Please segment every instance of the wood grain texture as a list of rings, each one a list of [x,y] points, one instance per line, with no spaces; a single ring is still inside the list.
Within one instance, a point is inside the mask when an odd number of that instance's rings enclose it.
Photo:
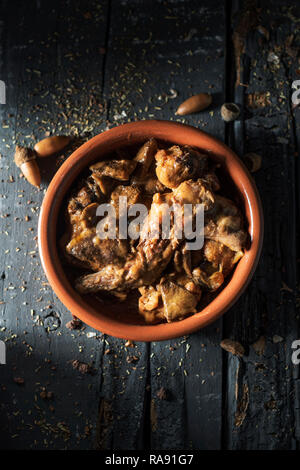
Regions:
[[[298,46],[299,18],[295,1],[269,3],[264,0],[257,2],[253,23],[245,38],[245,52],[241,57],[241,86],[235,87],[236,71],[231,35],[249,8],[255,9],[255,2],[176,0],[130,0],[26,2],[3,0],[0,27],[0,77],[7,85],[7,105],[0,105],[0,151],[1,155],[0,226],[0,338],[7,344],[7,366],[0,366],[0,447],[14,449],[248,449],[296,449],[295,430],[299,391],[294,386],[300,372],[291,363],[291,342],[300,337],[297,303],[297,266],[299,239],[299,108],[291,110],[291,82],[298,77],[299,57],[293,55]],[[41,268],[36,245],[36,230],[39,210],[46,187],[57,167],[71,153],[72,147],[61,157],[41,161],[43,188],[37,191],[21,178],[13,160],[15,142],[31,146],[48,133],[73,134],[74,146],[107,128],[126,122],[149,118],[175,120],[196,126],[228,142],[241,155],[251,151],[262,154],[262,167],[254,176],[263,201],[266,231],[262,258],[253,281],[239,302],[220,321],[190,336],[160,343],[127,345],[125,341],[103,335],[88,327],[72,331],[65,327],[71,317],[49,286]],[[213,104],[208,110],[179,119],[175,114],[178,105],[191,95],[200,92],[212,92]],[[225,100],[238,102],[243,110],[240,120],[225,126],[218,110]],[[246,347],[246,355],[239,359],[222,350],[219,345],[222,338],[233,338]],[[247,105],[247,94],[268,91],[267,107],[253,109]],[[261,337],[265,338],[265,350],[259,355],[252,345]],[[71,364],[75,360],[89,365],[88,374],[83,374]],[[277,343],[274,334],[282,338]]]
[[[242,123],[236,123],[234,130],[235,147],[244,153],[255,152],[262,155],[262,168],[254,175],[262,200],[265,219],[265,236],[262,257],[254,279],[244,296],[224,319],[225,331],[249,349],[247,354],[240,362],[230,357],[227,366],[227,412],[226,447],[234,449],[290,449],[295,447],[294,434],[294,385],[292,377],[291,342],[299,337],[298,313],[296,307],[297,285],[297,257],[296,234],[298,220],[296,200],[299,190],[297,178],[299,172],[297,158],[297,143],[295,122],[299,119],[299,111],[291,111],[291,86],[298,63],[291,57],[287,44],[287,38],[299,29],[293,2],[286,2],[284,8],[280,2],[274,2],[271,9],[263,9],[264,2],[257,2],[259,22],[269,33],[269,38],[259,32],[256,27],[250,30],[245,41],[245,53],[242,57],[241,86],[235,87],[233,94],[235,101],[247,103],[250,93],[267,93],[268,103],[265,107],[245,107]],[[239,413],[238,406],[246,386],[248,390],[249,402],[242,424],[238,419]],[[236,2],[233,13],[237,13],[233,23],[235,27],[246,12],[242,10],[240,2]],[[255,351],[255,342],[263,336],[266,344],[260,354]]]
[[[3,2],[2,45],[1,77],[7,85],[7,104],[1,107],[1,267],[3,272],[1,278],[1,311],[0,318],[1,338],[7,343],[7,366],[1,366],[1,446],[15,449],[24,448],[44,449],[49,448],[91,448],[95,437],[101,371],[99,367],[103,341],[94,337],[88,339],[87,334],[91,329],[70,332],[65,326],[71,318],[70,314],[54,295],[43,274],[38,255],[36,243],[36,233],[39,210],[47,183],[57,167],[54,159],[45,162],[42,169],[43,185],[39,192],[21,178],[13,162],[14,142],[32,146],[35,140],[45,136],[45,132],[84,135],[89,132],[76,115],[76,109],[83,109],[88,105],[87,100],[97,85],[100,91],[103,55],[93,53],[93,60],[89,67],[88,47],[101,47],[105,39],[106,12],[104,4],[92,24],[84,15],[86,11],[82,2],[53,2],[41,5],[37,2]],[[95,375],[83,375],[72,367],[72,360],[90,364],[95,370]],[[51,399],[42,399],[44,390],[54,393]],[[23,378],[24,386],[14,382],[14,378]]]
[[[110,80],[106,88],[109,99],[109,119],[116,122],[145,118],[174,119],[202,128],[223,139],[224,135],[224,125],[214,109],[223,102],[222,73],[224,66],[224,51],[223,47],[224,29],[219,27],[224,21],[224,9],[218,3],[202,2],[200,9],[197,2],[163,4],[159,2],[144,2],[144,8],[139,8],[140,2],[125,2],[121,4],[113,1],[111,5],[111,28],[106,70]],[[150,410],[153,414],[150,426],[150,447],[156,449],[183,448],[220,448],[221,438],[222,352],[217,346],[222,336],[218,324],[204,332],[193,335],[188,339],[151,345],[149,384],[151,388]],[[178,119],[173,115],[179,104],[190,95],[201,92],[212,92],[214,104],[210,109],[198,115]],[[167,388],[168,400],[159,400],[157,393],[161,387]],[[148,14],[152,7],[156,15]],[[130,31],[134,31],[133,38],[129,39]]]

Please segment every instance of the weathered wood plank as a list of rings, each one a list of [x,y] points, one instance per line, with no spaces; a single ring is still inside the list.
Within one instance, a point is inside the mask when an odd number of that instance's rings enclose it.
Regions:
[[[190,95],[202,91],[209,91],[213,93],[215,107],[222,103],[223,35],[224,12],[221,5],[202,2],[200,9],[197,2],[174,2],[167,4],[159,2],[144,2],[143,6],[138,2],[123,2],[122,5],[112,2],[112,18],[116,10],[118,18],[112,21],[111,47],[113,51],[111,58],[110,88],[110,114],[115,123],[144,118],[175,119],[174,113],[181,101]],[[155,448],[183,448],[188,445],[197,448],[216,448],[220,447],[222,368],[221,352],[214,346],[220,341],[220,331],[215,327],[194,335],[175,350],[170,351],[169,346],[175,344],[181,344],[182,340],[151,345],[151,438],[150,447]],[[224,127],[220,117],[216,119],[208,112],[180,120],[208,130],[222,138]],[[157,393],[162,386],[168,389],[168,400],[158,400]],[[200,363],[199,350],[203,343],[203,364]],[[203,422],[211,432],[204,434]],[[130,41],[130,31],[134,31],[134,37]],[[186,347],[187,343],[191,347],[190,352]],[[151,10],[156,13],[148,15]]]
[[[70,316],[45,282],[38,258],[35,241],[37,217],[44,192],[34,190],[22,179],[12,162],[14,139],[28,144],[50,132],[71,132],[77,137],[88,138],[109,126],[132,120],[149,118],[172,119],[179,103],[191,94],[201,91],[212,91],[214,104],[210,110],[180,120],[208,131],[224,140],[224,127],[217,109],[225,99],[223,80],[225,73],[224,52],[225,24],[223,6],[220,2],[172,1],[121,1],[87,2],[70,0],[64,3],[2,2],[6,16],[1,31],[0,79],[7,83],[7,105],[0,107],[2,126],[0,131],[1,173],[1,284],[0,339],[6,339],[8,366],[0,366],[0,447],[5,448],[60,448],[81,449],[92,448],[95,440],[98,448],[126,449],[143,448],[165,449],[178,448],[210,449],[225,448],[293,448],[294,406],[290,343],[299,337],[295,305],[296,281],[296,203],[299,169],[294,153],[299,147],[299,109],[292,114],[288,98],[278,101],[279,92],[290,97],[290,83],[296,77],[297,61],[283,45],[286,38],[296,32],[299,28],[298,14],[291,0],[284,7],[278,3],[270,12],[265,1],[259,2],[262,25],[270,30],[270,41],[264,40],[263,30],[251,32],[247,47],[250,56],[243,56],[243,81],[250,86],[237,88],[232,98],[242,104],[247,93],[270,90],[271,105],[263,109],[247,110],[242,120],[235,123],[229,142],[241,154],[250,150],[263,154],[263,167],[255,176],[265,206],[266,234],[263,258],[254,280],[243,298],[221,321],[189,337],[150,345],[139,343],[133,348],[125,348],[124,341],[104,336],[86,337],[91,328],[72,333],[64,327]],[[220,338],[228,336],[240,340],[247,348],[247,355],[240,360],[220,351]],[[82,375],[70,365],[74,359],[93,365],[95,375]],[[50,161],[43,163],[43,189],[56,169]],[[262,335],[266,338],[265,352],[259,357],[251,345]],[[240,426],[236,426],[237,401],[243,399],[245,417]],[[279,56],[279,64],[268,62],[269,51]],[[167,390],[167,399],[162,401],[157,394],[162,387]],[[282,336],[283,341],[274,344],[274,334]],[[45,391],[53,392],[53,398],[44,399]],[[18,377],[24,378],[24,386],[13,381]],[[270,22],[275,20],[276,28],[270,29]]]
[[[214,105],[209,111],[177,120],[195,125],[223,138],[224,126],[220,117],[213,116],[214,109],[223,102],[222,75],[224,65],[223,30],[224,18],[223,6],[216,3],[202,2],[200,8],[198,2],[190,1],[185,3],[178,1],[166,3],[147,1],[142,3],[137,1],[123,2],[112,1],[110,27],[105,76],[105,96],[108,100],[109,126],[138,119],[175,119],[175,112],[180,102],[192,94],[202,91],[213,92]],[[203,448],[220,448],[221,422],[222,353],[215,345],[219,343],[221,336],[219,323],[213,327],[190,338],[164,342],[151,345],[150,368],[151,378],[150,385],[151,389],[150,398],[146,397],[146,419],[152,421],[145,425],[145,446],[153,448],[181,448],[188,446]],[[123,408],[123,402],[118,398],[112,405],[114,410],[120,417],[118,426],[111,430],[107,445],[126,445],[130,433],[124,436],[125,441],[119,441],[119,431],[128,421],[127,408]],[[168,388],[168,400],[158,400],[157,393],[161,387]],[[127,367],[124,358],[117,376],[121,378]],[[113,353],[123,346],[121,341],[113,340]],[[129,384],[128,395],[134,392],[137,381]],[[102,391],[102,395],[109,397],[109,387]],[[179,345],[170,352],[169,345]],[[205,435],[203,421],[209,432]],[[135,423],[138,417],[132,414]],[[104,360],[109,361],[109,355]]]
[[[126,347],[126,341],[111,337],[106,337],[105,342],[105,349],[102,361],[102,380],[100,396],[99,418],[97,438],[97,448],[101,449],[130,450],[144,448],[144,434],[145,400],[148,370],[149,348],[147,344],[143,343],[137,343],[131,346]]]
[[[84,137],[97,132],[106,121],[100,106],[103,57],[98,50],[105,41],[106,3],[90,2],[89,7],[93,13],[92,19],[85,2],[5,2],[1,5],[5,15],[2,33],[1,77],[7,85],[7,104],[1,107],[1,256],[1,292],[0,337],[7,343],[7,366],[1,366],[1,415],[4,421],[0,431],[1,447],[18,449],[27,448],[42,449],[49,448],[56,449],[63,448],[92,448],[96,431],[98,399],[101,370],[99,366],[103,341],[86,335],[94,332],[89,328],[71,332],[64,326],[72,317],[54,295],[47,283],[38,258],[36,243],[36,234],[38,215],[47,181],[56,168],[55,160],[47,162],[43,169],[43,186],[39,192],[21,178],[13,162],[14,141],[31,145],[48,131],[52,133],[71,133]],[[71,365],[74,360],[89,364],[96,370],[94,375],[83,375]],[[94,109],[90,110],[91,130],[85,121],[92,97],[96,99]],[[23,378],[24,385],[15,384],[15,378]],[[45,398],[45,390],[52,393]],[[15,181],[10,183],[10,174]],[[93,120],[98,124],[96,130]]]
[[[299,337],[298,316],[295,303],[297,283],[296,271],[297,253],[295,237],[296,233],[296,166],[295,153],[297,149],[291,107],[291,85],[298,63],[290,55],[286,40],[299,29],[299,21],[294,2],[273,2],[271,10],[267,2],[258,2],[257,20],[250,29],[246,41],[246,54],[241,57],[242,70],[241,81],[244,85],[235,87],[234,96],[236,101],[242,100],[246,102],[247,95],[257,92],[263,93],[267,100],[266,106],[248,107],[244,114],[243,125],[235,124],[235,141],[238,151],[240,142],[244,142],[244,152],[255,152],[262,155],[262,168],[254,176],[262,198],[265,218],[265,235],[263,253],[256,275],[245,295],[224,319],[227,334],[243,343],[250,350],[242,359],[228,358],[227,392],[228,397],[227,420],[227,446],[232,449],[291,449],[294,445],[293,387],[291,355],[291,342]],[[265,346],[259,355],[251,345],[262,335],[265,339]],[[258,24],[267,29],[258,31]],[[254,13],[254,2],[249,3]],[[242,405],[238,411],[238,402]]]

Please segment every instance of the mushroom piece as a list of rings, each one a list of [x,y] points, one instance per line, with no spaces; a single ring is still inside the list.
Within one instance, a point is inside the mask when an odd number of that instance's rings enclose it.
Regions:
[[[151,138],[140,148],[134,160],[138,163],[137,168],[135,174],[135,178],[138,180],[143,180],[147,175],[152,164],[154,160],[154,156],[157,151],[157,143],[155,139]]]
[[[106,176],[102,176],[98,175],[95,171],[95,173],[92,173],[91,177],[96,185],[99,187],[102,195],[107,197],[110,195],[117,183],[118,182],[114,179],[110,177]]]

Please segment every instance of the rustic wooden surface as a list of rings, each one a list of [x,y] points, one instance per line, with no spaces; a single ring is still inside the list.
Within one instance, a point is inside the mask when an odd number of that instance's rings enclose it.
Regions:
[[[0,338],[7,344],[7,365],[0,365],[0,449],[295,449],[299,445],[295,438],[296,409],[295,380],[299,376],[291,361],[291,342],[300,337],[297,303],[297,230],[299,210],[299,109],[291,109],[291,83],[300,75],[299,44],[300,13],[295,0],[268,2],[173,0],[129,0],[27,2],[3,0],[0,27],[0,77],[7,85],[7,105],[1,105],[0,154],[1,249]],[[242,298],[221,320],[193,335],[159,343],[138,343],[133,347],[126,346],[125,341],[103,335],[88,327],[72,331],[65,327],[71,316],[51,290],[41,268],[36,245],[36,233],[39,210],[47,184],[60,162],[71,153],[42,163],[42,190],[36,190],[21,178],[13,160],[15,142],[30,145],[49,133],[71,133],[77,137],[77,143],[119,123],[148,118],[175,120],[191,124],[213,134],[233,147],[241,156],[248,152],[262,154],[262,167],[254,176],[262,198],[266,229],[263,253],[256,275]],[[190,95],[201,91],[213,93],[213,105],[207,111],[179,119],[174,114],[179,103]],[[219,114],[221,104],[228,100],[238,102],[243,110],[240,121],[225,126]],[[246,347],[246,355],[240,359],[222,350],[219,345],[223,338],[234,338]],[[247,96],[255,92],[267,93],[267,106],[254,108],[247,105]],[[238,32],[244,46],[242,54],[233,46],[232,31]],[[71,365],[74,360],[90,365],[89,374],[83,374]],[[162,387],[167,390],[167,400],[161,400],[157,394]],[[264,346],[258,354],[254,345],[260,337]],[[242,67],[236,84],[238,58]]]

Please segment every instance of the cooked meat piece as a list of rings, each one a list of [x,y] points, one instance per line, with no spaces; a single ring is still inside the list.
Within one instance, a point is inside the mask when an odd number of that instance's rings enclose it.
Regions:
[[[143,253],[138,252],[136,256],[128,256],[127,260],[123,267],[119,267],[115,264],[109,264],[104,268],[95,273],[83,276],[77,279],[76,284],[77,290],[82,293],[88,293],[101,291],[110,291],[117,290],[121,292],[124,291],[137,288],[143,285],[149,285],[155,282],[159,277],[169,262],[173,251],[170,244],[161,242],[162,248],[156,244],[156,252],[152,260],[147,262]]]
[[[130,206],[139,202],[141,202],[141,193],[139,189],[137,187],[133,186],[128,186],[118,185],[111,194],[110,199],[111,204],[115,207],[116,215],[119,219],[119,198],[122,197],[127,197],[127,208]]]
[[[220,189],[220,183],[218,178],[214,172],[209,172],[211,173],[206,173],[204,177],[203,175],[203,180],[212,190],[213,191],[219,191]]]
[[[70,240],[66,247],[67,253],[75,258],[87,267],[95,271],[105,267],[108,264],[113,262],[117,265],[123,265],[128,253],[127,240],[111,239],[99,239],[96,234],[96,227],[92,228],[82,228],[82,230],[74,236]]]
[[[163,279],[167,279],[183,287],[194,294],[197,298],[198,302],[200,300],[202,293],[202,291],[198,284],[197,284],[193,281],[192,274],[190,275],[186,274],[185,272],[177,273],[174,272],[169,274]]]
[[[69,217],[68,242],[65,247],[65,253],[68,259],[71,263],[97,271],[103,267],[108,263],[114,262],[118,265],[123,264],[128,252],[128,244],[127,240],[101,240],[97,237],[96,230],[97,220],[96,211],[99,203],[89,201],[95,199],[94,195],[88,187],[83,187],[76,196],[70,199],[67,210]]]
[[[99,202],[104,202],[105,197],[103,191],[102,191],[98,181],[93,178],[91,174],[86,180],[86,184],[87,186],[92,192],[95,196],[95,200]],[[116,181],[114,180],[110,180],[114,182]]]
[[[151,194],[160,193],[164,192],[166,188],[165,187],[158,179],[155,175],[148,177],[144,184],[144,186],[146,193]]]
[[[83,186],[79,191],[76,196],[70,198],[67,209],[68,213],[73,215],[74,214],[79,210],[83,210],[82,209],[90,204],[96,200],[95,195],[91,188],[88,186]]]
[[[223,283],[226,276],[230,273],[234,266],[234,265],[243,255],[243,251],[235,252],[233,251],[221,243],[211,240],[205,240],[203,248],[203,254],[204,258],[200,265],[192,271],[192,277],[198,284],[207,288],[212,291],[218,289]]]
[[[82,211],[87,207],[92,204],[98,201],[98,197],[93,188],[87,184],[80,189],[77,194],[70,198],[68,203],[66,212],[67,226],[67,232],[71,237],[71,233],[76,234],[81,228],[80,220]]]
[[[225,277],[229,274],[232,269],[239,259],[243,256],[243,252],[235,252],[231,250],[226,246],[221,243],[216,242],[212,240],[206,240],[203,247],[204,255],[207,261],[215,268],[221,271]]]
[[[142,189],[145,193],[149,195],[153,195],[156,193],[162,193],[166,191],[166,187],[162,185],[155,174],[151,175],[150,173],[149,175],[142,180],[142,179],[137,178],[133,177],[131,181],[131,184],[135,186],[136,185]]]
[[[191,251],[187,249],[187,248],[186,244],[180,246],[179,247],[174,253],[174,264],[175,270],[179,273],[185,272],[187,275],[191,277]]]
[[[152,161],[153,163],[154,156],[157,150],[157,143],[155,139],[151,138],[147,141],[146,141],[137,153],[134,159],[138,162],[140,163],[144,163],[146,162],[149,170]]]
[[[206,212],[205,217],[204,237],[222,243],[233,251],[242,251],[248,239],[248,235],[244,228],[243,219],[238,208],[234,204],[233,202],[226,198],[216,195],[215,196],[215,203],[214,207]]]
[[[187,314],[196,312],[196,306],[198,302],[198,296],[194,294],[188,290],[186,288],[167,279],[168,280],[162,280],[159,286],[162,298],[164,310],[164,314],[168,322],[170,322],[184,318]]]
[[[139,288],[139,292],[141,293],[141,297],[139,297],[139,312],[144,318],[146,322],[152,324],[157,323],[164,319],[164,313],[162,301],[160,292],[152,286],[144,286]]]
[[[81,226],[83,229],[87,228],[91,228],[95,226],[97,222],[97,218],[96,213],[98,207],[98,203],[92,203],[90,204],[84,208],[80,214],[80,220]]]
[[[90,170],[98,176],[107,176],[116,179],[120,181],[128,181],[131,174],[135,169],[137,164],[136,160],[110,160],[108,161],[101,161],[91,166],[90,165]]]
[[[181,147],[177,145],[175,145],[166,150],[163,149],[158,151],[155,156],[156,162],[157,162],[156,171],[157,176],[160,182],[168,188],[172,189],[177,187],[182,182],[197,176],[201,176],[204,170],[207,166],[208,161],[207,156],[202,154],[188,146]]]
[[[164,319],[168,321],[172,321],[183,317],[190,313],[194,313],[197,302],[201,299],[201,289],[193,282],[191,278],[185,275],[177,275],[174,273],[161,280],[160,284],[155,287],[153,286],[144,286],[139,289],[141,296],[139,299],[139,312],[143,315],[146,322],[149,323],[156,323]]]
[[[223,284],[224,280],[224,276],[222,272],[218,271],[211,273],[213,274],[208,274],[206,270],[204,269],[205,265],[200,266],[202,267],[195,268],[192,272],[193,279],[195,283],[207,289],[212,291],[216,290]]]
[[[96,173],[92,173],[91,177],[93,180],[95,184],[100,190],[102,195],[107,197],[110,195],[117,183],[117,181],[109,177],[105,176],[100,176],[95,172]]]
[[[183,269],[186,274],[191,276],[191,251],[187,249],[187,248],[186,244],[184,244],[181,251],[182,251],[182,265]]]
[[[204,204],[204,210],[206,211],[214,207],[215,198],[209,186],[201,178],[196,181],[188,180],[180,184],[177,188],[173,190],[173,196],[174,201],[182,205],[185,204]]]
[[[76,286],[81,293],[94,292],[102,290],[126,290],[136,288],[140,286],[153,284],[159,277],[168,264],[179,242],[176,238],[174,231],[174,220],[171,220],[170,229],[170,238],[159,238],[159,233],[154,237],[149,236],[157,231],[161,232],[161,226],[157,222],[162,220],[165,214],[168,209],[168,205],[172,205],[174,201],[174,197],[173,193],[168,193],[163,195],[159,194],[155,195],[151,209],[143,225],[140,236],[140,241],[137,247],[137,252],[128,256],[126,262],[122,268],[113,264],[107,266],[96,273],[80,277],[77,281]],[[194,196],[194,203],[200,203],[206,201],[206,208],[212,200],[208,198],[208,190],[204,188],[201,179],[196,182],[192,182],[192,191],[188,199],[192,204]],[[198,185],[198,191],[195,190]],[[201,199],[201,194],[204,199]]]
[[[85,181],[85,185],[69,200],[67,210],[68,229],[60,241],[66,257],[70,263],[95,272],[79,277],[75,283],[76,289],[83,294],[107,291],[124,301],[130,289],[140,289],[139,310],[146,323],[154,324],[163,321],[179,320],[195,312],[203,291],[213,291],[219,288],[236,263],[243,255],[243,250],[248,238],[240,211],[232,201],[216,194],[220,189],[220,183],[214,171],[217,165],[210,160],[208,156],[188,146],[173,145],[166,150],[159,150],[155,139],[149,139],[139,150],[132,161],[126,149],[117,150],[115,160],[101,161],[90,167],[92,173]],[[101,239],[97,236],[97,224],[100,219],[96,214],[98,205],[103,202],[113,204],[120,222],[120,196],[127,196],[127,208],[137,203],[146,204],[149,213],[142,223],[139,240]],[[192,204],[191,227],[196,228],[197,204],[204,205],[204,247],[190,252],[187,240],[182,240],[177,231],[177,219],[173,211],[173,205],[178,205],[182,216],[185,204]],[[165,228],[163,221],[171,226]],[[117,230],[122,226],[117,222]]]
[[[152,163],[154,160],[154,156],[157,151],[157,143],[155,139],[151,138],[140,148],[134,160],[138,162],[137,168],[135,174],[135,180],[144,180],[148,173]]]
[[[137,288],[143,285],[149,285],[155,282],[160,276],[168,264],[173,254],[173,248],[170,240],[163,240],[158,239],[154,240],[147,240],[139,244],[135,254],[129,254],[125,263],[121,267],[114,263],[108,264],[102,269],[95,273],[82,276],[76,280],[76,287],[79,292],[84,293],[97,292],[103,290],[108,291],[117,290],[121,292],[131,289]]]
[[[143,299],[143,308],[147,310],[147,311],[151,311],[155,309],[159,306],[161,297],[160,293],[152,286],[143,286],[138,289],[141,294],[140,300],[142,297]]]
[[[184,285],[185,289],[192,293],[197,297],[197,298],[198,303],[201,297],[202,293],[202,292],[201,288],[193,281],[189,279],[187,280],[186,280]]]

